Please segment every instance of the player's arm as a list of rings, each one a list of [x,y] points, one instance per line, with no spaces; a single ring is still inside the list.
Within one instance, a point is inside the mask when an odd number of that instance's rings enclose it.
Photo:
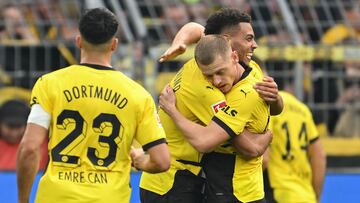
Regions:
[[[211,121],[209,125],[205,127],[195,123],[189,120],[182,115],[177,109],[175,105],[176,99],[173,91],[170,86],[166,86],[160,95],[160,107],[164,109],[169,115],[173,120],[179,129],[183,134],[191,145],[200,152],[204,153],[212,151],[216,146],[224,142],[230,138],[228,132],[226,131],[215,122]]]
[[[48,135],[48,130],[51,118],[50,114],[49,114],[42,108],[40,104],[33,104],[28,119],[28,123],[25,132],[21,141],[18,149],[17,160],[17,177],[18,197],[19,203],[28,202],[33,182],[37,172],[38,173],[41,156],[41,146],[44,141]]]
[[[161,55],[159,61],[162,62],[175,58],[179,55],[183,54],[186,50],[186,47],[191,44],[198,42],[200,39],[204,34],[204,30],[205,28],[200,24],[193,22],[191,22],[186,24],[179,30],[174,39],[171,46],[166,50],[164,54]]]
[[[144,152],[142,148],[137,148],[139,149],[132,148],[130,154],[132,161],[133,165],[136,169],[144,171],[150,173],[156,173],[163,172],[169,169],[170,165],[170,154],[167,147],[166,143],[162,143],[151,147],[146,151],[147,153]]]
[[[282,98],[279,93],[277,84],[276,83],[272,77],[266,76],[265,75],[262,82],[258,82],[254,87],[256,89],[260,96],[262,98],[267,102],[269,103],[270,107],[270,114],[273,115],[277,115],[281,113],[284,107]]]
[[[232,141],[232,143],[236,150],[240,153],[247,157],[252,158],[258,157],[264,154],[270,143],[272,139],[272,132],[268,131],[262,134],[256,134],[252,133],[245,129],[241,134],[240,136],[235,136]]]
[[[31,123],[28,123],[23,137],[21,142],[19,146],[17,158],[17,177],[18,197],[19,203],[28,203],[33,182],[36,175],[38,171],[41,155],[41,146],[48,134],[48,130],[45,128],[39,125]]]
[[[323,185],[326,169],[326,156],[323,148],[319,139],[314,140],[309,146],[308,153],[310,163],[312,171],[312,185],[317,197],[317,202],[320,202],[321,192],[322,194]]]
[[[170,153],[167,146],[164,129],[162,127],[158,118],[154,101],[152,97],[149,93],[146,93],[145,101],[141,108],[141,114],[139,114],[139,118],[137,130],[134,138],[139,142],[142,146],[143,151],[139,150],[132,149],[130,152],[130,157],[131,155],[133,165],[138,169],[151,173],[157,173],[165,171],[170,167]]]

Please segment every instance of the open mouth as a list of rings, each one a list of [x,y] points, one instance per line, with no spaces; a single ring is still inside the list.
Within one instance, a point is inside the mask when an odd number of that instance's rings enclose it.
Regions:
[[[247,53],[246,55],[247,59],[251,60],[251,59],[253,55],[253,53]]]

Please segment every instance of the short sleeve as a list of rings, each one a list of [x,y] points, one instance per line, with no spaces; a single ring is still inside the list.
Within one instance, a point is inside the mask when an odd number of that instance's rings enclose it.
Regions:
[[[39,104],[47,113],[51,114],[52,110],[51,98],[49,90],[49,85],[47,80],[46,77],[43,76],[39,78],[35,84],[32,90],[31,96],[30,105],[31,106],[35,104]]]
[[[215,114],[213,121],[217,123],[221,127],[232,137],[240,134],[244,129],[247,123],[251,121],[252,114],[253,110],[256,105],[254,99],[256,99],[250,95],[256,92],[249,92],[246,97],[243,95],[238,93],[238,91],[233,91],[234,93],[227,95],[227,105]]]
[[[166,138],[165,133],[159,119],[156,109],[155,104],[151,96],[149,95],[148,95],[145,100],[143,105],[144,105],[143,111],[140,113],[140,117],[136,132],[135,139],[142,145],[144,150],[146,150],[157,144],[166,143],[165,136]]]

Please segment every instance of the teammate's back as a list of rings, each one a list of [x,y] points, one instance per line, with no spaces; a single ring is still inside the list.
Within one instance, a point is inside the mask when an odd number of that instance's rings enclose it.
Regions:
[[[131,190],[129,183],[130,177],[131,161],[141,170],[153,173],[163,172],[169,168],[170,158],[166,143],[164,131],[158,121],[154,102],[150,94],[145,91],[142,87],[120,72],[113,69],[110,64],[112,53],[117,47],[118,40],[115,36],[118,25],[115,15],[106,9],[96,8],[87,12],[81,19],[79,24],[80,34],[76,39],[76,44],[81,50],[81,61],[79,65],[73,65],[45,75],[38,79],[32,91],[31,102],[32,109],[28,121],[27,129],[19,149],[17,174],[18,178],[19,202],[28,202],[31,185],[37,171],[38,157],[38,148],[48,135],[49,163],[45,173],[41,178],[36,196],[36,202],[61,202],[65,203],[76,202],[129,202]],[[135,152],[130,148],[135,138],[149,154]]]
[[[274,134],[274,138],[270,147],[270,153],[269,160],[267,164],[270,184],[273,189],[273,196],[277,202],[317,202],[317,196],[315,192],[313,177],[314,173],[320,177],[324,175],[325,167],[325,157],[316,158],[319,156],[324,156],[318,141],[319,136],[309,108],[303,103],[287,92],[279,92],[284,101],[284,111],[279,115],[271,118],[270,127]],[[318,167],[313,167],[311,162],[317,162]],[[322,186],[323,177],[319,179]]]

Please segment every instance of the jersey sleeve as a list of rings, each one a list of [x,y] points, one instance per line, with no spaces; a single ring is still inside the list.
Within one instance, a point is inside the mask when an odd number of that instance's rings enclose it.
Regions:
[[[256,92],[251,90],[244,95],[238,90],[228,93],[227,98],[227,105],[215,114],[212,120],[225,130],[231,137],[238,135],[243,131],[247,123],[251,121],[252,113],[258,102],[256,98]]]
[[[153,146],[158,145],[156,144],[166,143],[165,134],[156,110],[155,104],[151,96],[149,95],[145,98],[144,107],[141,113],[141,117],[139,121],[136,133],[135,138],[143,147],[145,151]]]
[[[47,113],[51,114],[52,106],[51,100],[52,101],[50,93],[49,86],[47,79],[45,76],[43,76],[39,78],[35,84],[32,90],[31,96],[30,105],[31,106],[35,104],[39,104]]]

